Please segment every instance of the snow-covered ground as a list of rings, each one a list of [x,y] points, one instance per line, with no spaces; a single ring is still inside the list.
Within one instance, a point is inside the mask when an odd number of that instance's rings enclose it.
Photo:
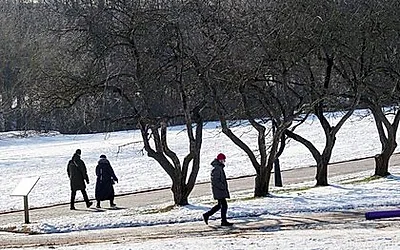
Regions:
[[[400,225],[399,220],[386,220],[384,224],[367,221],[359,217],[357,220],[349,223],[317,224],[312,227],[285,228],[273,227],[260,230],[237,233],[221,232],[213,236],[209,234],[194,236],[190,234],[186,236],[177,233],[176,237],[170,238],[163,237],[130,241],[122,237],[106,243],[94,243],[85,245],[83,249],[236,249],[376,249],[400,249]],[[288,191],[276,192],[272,197],[255,199],[248,199],[251,195],[251,190],[233,194],[234,201],[229,202],[228,216],[230,221],[234,222],[239,227],[253,220],[274,220],[278,221],[285,217],[315,214],[321,214],[321,218],[328,212],[348,211],[352,209],[366,211],[395,209],[400,203],[400,166],[392,166],[390,171],[394,174],[389,177],[366,181],[365,178],[371,175],[368,171],[347,176],[339,176],[331,179],[332,186],[326,187],[313,187],[312,183],[304,183],[288,186]],[[87,212],[81,215],[71,213],[59,218],[42,221],[33,224],[20,226],[41,233],[70,233],[89,234],[93,230],[99,230],[112,228],[139,227],[158,226],[164,226],[166,231],[170,225],[176,225],[188,223],[198,223],[197,227],[208,229],[201,220],[201,215],[215,203],[208,196],[194,200],[190,206],[177,208],[164,212],[148,212],[164,208],[165,205],[138,209],[132,208],[121,210],[110,210],[100,213]],[[75,246],[76,242],[68,246],[57,246],[56,249],[65,250],[82,249],[81,245]],[[210,221],[211,225],[219,225],[219,212]],[[18,222],[4,227],[18,226]],[[44,247],[35,249],[49,249]]]
[[[329,187],[307,188],[301,191],[305,187],[313,187],[312,183],[304,183],[288,186],[289,191],[280,191],[267,198],[247,199],[252,196],[252,190],[245,191],[232,194],[233,202],[229,202],[228,217],[233,218],[272,216],[278,216],[290,213],[316,213],[354,209],[360,209],[373,208],[381,206],[395,206],[400,204],[400,166],[390,168],[394,174],[388,178],[369,181],[365,183],[357,182],[372,175],[368,171],[351,176],[347,176],[343,179],[332,178],[332,183]],[[208,196],[191,200],[191,205],[175,208],[167,212],[158,212],[170,204],[162,204],[154,207],[132,208],[117,210],[109,210],[96,213],[81,214],[69,213],[61,217],[38,222],[28,226],[33,232],[44,233],[59,233],[110,228],[114,228],[171,224],[198,221],[202,220],[202,214],[216,203]],[[215,221],[210,223],[218,225],[219,221]],[[344,184],[347,182],[353,182],[356,184]],[[18,221],[14,226],[22,222]]]
[[[128,131],[105,134],[35,136],[24,138],[17,138],[9,133],[0,134],[0,168],[3,173],[0,177],[0,193],[4,195],[0,202],[0,210],[5,211],[22,208],[21,198],[8,196],[23,176],[40,176],[40,180],[30,195],[30,200],[33,207],[62,202],[69,202],[69,186],[66,170],[67,162],[77,148],[82,149],[82,158],[86,163],[92,181],[88,188],[91,197],[94,197],[94,168],[99,155],[106,154],[110,160],[120,181],[115,187],[118,194],[170,185],[170,180],[158,164],[142,153],[142,146],[138,131]],[[387,178],[363,182],[354,181],[371,176],[371,172],[366,171],[354,175],[329,179],[332,186],[303,189],[303,187],[312,187],[312,183],[303,183],[285,187],[288,191],[275,192],[272,197],[256,199],[248,199],[253,195],[251,190],[231,194],[233,199],[229,203],[228,217],[234,222],[246,217],[271,218],[287,214],[315,213],[353,209],[375,209],[380,206],[398,206],[400,202],[400,166],[391,166],[390,171],[393,175]],[[149,240],[145,242],[115,242],[85,245],[85,249],[257,249],[399,249],[400,245],[398,221],[393,221],[394,225],[388,229],[370,228],[335,228],[316,230],[312,229],[264,232],[249,235],[214,237],[198,237]],[[166,212],[148,213],[166,206],[142,208],[129,208],[121,210],[108,210],[103,213],[91,213],[80,215],[72,213],[59,218],[42,221],[29,225],[31,231],[45,233],[69,233],[103,229],[196,222],[201,223],[201,215],[215,203],[209,196],[191,200],[191,206],[172,209]],[[379,152],[380,146],[373,118],[361,119],[354,115],[344,126],[337,139],[332,161],[338,161],[370,156]],[[255,173],[245,155],[224,136],[217,127],[217,123],[209,123],[204,130],[202,161],[198,181],[208,180],[210,168],[209,164],[219,151],[227,155],[226,174],[230,177]],[[315,164],[312,157],[304,147],[291,141],[280,160],[283,170]],[[169,136],[171,148],[183,156],[187,148],[187,142],[181,127],[173,127]],[[319,143],[320,149],[325,141],[316,120],[310,120],[307,124],[303,124],[297,131]],[[248,141],[255,141],[255,134],[246,126],[235,129]],[[56,248],[68,250],[81,248],[83,246],[67,246]],[[218,223],[218,212],[210,223],[214,224]],[[23,226],[17,223],[3,226]]]
[[[370,249],[379,250],[398,250],[400,247],[399,230],[387,229],[341,229],[319,230],[311,230],[306,229],[302,230],[279,231],[267,233],[259,233],[251,235],[242,235],[234,237],[230,236],[218,237],[200,237],[180,238],[172,240],[168,239],[149,240],[144,243],[142,242],[133,243],[120,241],[109,244],[92,244],[83,246],[57,247],[54,249],[63,250],[106,250],[110,249],[117,250],[123,250],[174,249],[191,249],[208,250],[212,249],[227,250],[251,250],[258,249],[281,250],[359,250],[361,249],[366,250]],[[34,249],[41,250],[50,249],[48,247],[40,247]]]
[[[30,134],[25,139],[17,136],[21,133],[16,132],[0,133],[0,184],[0,194],[4,194],[0,202],[0,211],[6,211],[23,209],[20,197],[9,196],[23,177],[31,177],[40,176],[40,180],[30,194],[30,205],[34,207],[69,202],[70,190],[66,169],[67,163],[77,148],[82,149],[82,158],[86,164],[90,180],[87,190],[90,198],[94,198],[95,172],[95,167],[101,154],[106,154],[112,165],[120,182],[115,186],[117,194],[127,193],[159,187],[168,187],[172,184],[169,177],[156,161],[148,157],[143,148],[139,131],[124,131],[104,134],[64,135],[50,132],[47,136]],[[365,111],[360,111],[346,122],[338,135],[331,162],[346,160],[376,155],[381,148],[374,121],[372,117],[360,118],[360,114],[365,115]],[[210,122],[205,126],[201,157],[201,165],[197,181],[208,181],[211,168],[210,163],[216,156],[218,152],[222,152],[227,155],[227,176],[231,177],[255,174],[255,172],[247,156],[220,131],[218,123]],[[282,170],[313,165],[316,163],[307,149],[302,145],[294,141],[290,141],[280,159]],[[182,127],[172,127],[168,135],[169,145],[182,160],[188,150],[188,142]],[[322,149],[325,140],[317,119],[309,119],[307,123],[298,128],[297,132],[316,143],[318,149]],[[250,144],[252,149],[256,150],[257,135],[247,126],[242,126],[234,129],[237,134]],[[331,122],[336,123],[339,115],[332,115]]]

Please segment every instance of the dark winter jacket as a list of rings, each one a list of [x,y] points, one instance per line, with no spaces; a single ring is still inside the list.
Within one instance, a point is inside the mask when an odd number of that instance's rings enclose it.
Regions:
[[[95,193],[96,200],[102,201],[103,200],[109,200],[113,198],[114,196],[114,190],[113,186],[114,182],[118,182],[118,179],[115,174],[108,160],[104,158],[101,158],[98,162],[98,164],[96,168],[96,173],[97,177]]]
[[[79,154],[74,154],[71,160],[68,162],[67,171],[70,182],[71,190],[83,190],[86,188],[85,181],[89,184],[89,179],[87,174],[87,170],[85,164],[80,158]]]
[[[224,170],[225,165],[216,159],[210,164],[214,167],[213,168],[211,172],[211,182],[213,195],[214,199],[217,199],[230,198],[226,176]]]

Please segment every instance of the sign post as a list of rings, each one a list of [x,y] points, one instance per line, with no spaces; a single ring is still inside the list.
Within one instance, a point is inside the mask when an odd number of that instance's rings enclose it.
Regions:
[[[31,223],[29,221],[29,215],[28,196],[29,194],[40,178],[41,177],[32,177],[28,178],[23,178],[14,190],[11,196],[23,196],[24,205],[24,209],[25,223],[27,224]]]

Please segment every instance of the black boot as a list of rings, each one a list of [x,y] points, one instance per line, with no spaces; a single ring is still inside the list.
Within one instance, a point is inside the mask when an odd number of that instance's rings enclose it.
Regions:
[[[207,224],[208,226],[209,215],[206,213],[203,214],[203,219],[206,225]]]
[[[113,196],[110,200],[110,207],[116,207],[116,204],[114,202],[114,198]]]
[[[233,226],[233,223],[231,223],[227,221],[222,221],[221,224],[221,226]]]
[[[86,207],[88,208],[93,205],[93,202],[89,201],[86,203]]]
[[[70,206],[70,210],[76,210],[75,205],[74,207],[76,193],[75,191],[71,191]]]
[[[84,200],[86,204],[87,209],[88,208],[92,205],[93,205],[93,202],[90,201],[86,192],[86,190],[81,190]]]

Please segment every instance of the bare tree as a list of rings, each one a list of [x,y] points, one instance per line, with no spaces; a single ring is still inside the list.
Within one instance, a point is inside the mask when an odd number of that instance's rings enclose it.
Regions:
[[[312,1],[300,4],[295,1],[286,1],[283,3],[275,3],[274,8],[281,10],[276,12],[277,17],[281,22],[277,23],[277,32],[287,31],[286,40],[282,39],[279,42],[286,45],[289,51],[294,51],[297,56],[304,54],[301,60],[297,62],[297,66],[298,70],[296,74],[291,76],[304,86],[303,94],[309,107],[309,111],[315,115],[319,120],[325,136],[325,146],[321,153],[309,139],[305,138],[293,131],[299,124],[295,125],[290,129],[286,130],[285,134],[290,137],[303,144],[309,149],[317,164],[317,171],[316,175],[317,185],[328,185],[327,174],[327,168],[336,139],[336,135],[346,120],[350,117],[358,102],[356,97],[353,101],[345,99],[344,94],[355,90],[348,87],[345,87],[338,74],[334,72],[334,67],[338,52],[338,48],[342,45],[338,41],[341,37],[340,31],[333,27],[341,26],[340,18],[340,14],[335,3],[331,2],[315,3]],[[331,110],[344,110],[345,114],[336,125],[331,125],[325,112]],[[309,6],[317,6],[314,8],[309,8]],[[306,115],[303,121],[308,117]]]
[[[273,164],[280,150],[280,145],[284,145],[284,132],[291,124],[293,120],[302,109],[301,107],[303,98],[299,93],[299,87],[291,76],[296,70],[296,63],[303,55],[293,58],[288,49],[280,47],[271,49],[271,47],[279,43],[271,33],[273,24],[267,21],[274,11],[270,5],[256,1],[236,1],[224,3],[218,1],[212,2],[197,1],[194,8],[198,23],[193,28],[202,31],[196,36],[197,42],[203,46],[194,46],[191,50],[190,58],[195,67],[199,79],[209,90],[211,104],[221,124],[222,132],[247,154],[256,172],[255,189],[254,194],[258,197],[268,195],[270,177]],[[250,148],[244,140],[234,132],[234,123],[229,121],[246,119],[258,134],[256,150]],[[277,130],[272,133],[273,125]]]
[[[0,130],[19,130],[32,129],[37,126],[34,105],[33,93],[29,90],[34,79],[32,79],[33,73],[38,68],[35,59],[40,49],[37,42],[42,32],[42,28],[40,25],[42,16],[38,5],[23,1],[4,1],[0,3],[0,21],[1,25],[0,32],[1,39],[0,52],[1,56],[0,63]]]
[[[59,86],[48,100],[58,106],[72,106],[80,105],[84,99],[93,99],[88,105],[98,104],[103,107],[99,110],[103,117],[112,123],[132,123],[140,129],[145,149],[149,157],[155,159],[171,178],[174,201],[175,205],[188,205],[188,197],[194,186],[199,169],[203,122],[202,113],[205,97],[201,87],[194,84],[190,69],[192,64],[186,62],[185,45],[191,37],[182,32],[181,25],[186,25],[180,12],[181,6],[176,6],[172,3],[167,4],[151,1],[141,4],[129,1],[96,2],[90,5],[77,4],[73,1],[68,1],[62,7],[67,15],[58,30],[61,40],[68,41],[65,36],[73,39],[72,47],[66,50],[72,52],[67,54],[74,63],[63,60],[53,76]],[[189,147],[182,161],[180,157],[167,143],[168,126],[179,122],[185,124]],[[102,103],[111,101],[113,98],[119,101],[125,113],[107,112]]]
[[[371,110],[374,117],[382,147],[382,151],[375,156],[375,175],[382,176],[388,175],[389,160],[397,146],[396,137],[400,119],[399,101],[400,97],[400,84],[399,80],[400,74],[400,58],[398,52],[400,48],[399,40],[400,36],[399,21],[396,13],[400,12],[400,5],[396,0],[383,3],[377,2],[370,9],[373,14],[369,20],[369,33],[374,35],[372,37],[374,41],[374,50],[378,55],[380,60],[374,60],[374,63],[382,66],[378,67],[373,79],[367,83],[367,89],[364,99]]]
[[[346,19],[352,28],[348,30],[345,42],[347,46],[343,51],[339,62],[335,67],[348,84],[354,86],[360,90],[362,104],[370,109],[374,118],[382,148],[381,152],[375,156],[375,175],[381,176],[385,176],[389,174],[388,168],[390,158],[397,146],[396,139],[396,134],[398,129],[400,117],[398,110],[398,102],[400,95],[399,83],[398,79],[400,66],[398,53],[399,47],[399,25],[397,14],[400,9],[398,1],[389,1],[385,2],[372,0],[367,2],[361,1],[356,1],[341,7],[348,13],[352,13]]]

